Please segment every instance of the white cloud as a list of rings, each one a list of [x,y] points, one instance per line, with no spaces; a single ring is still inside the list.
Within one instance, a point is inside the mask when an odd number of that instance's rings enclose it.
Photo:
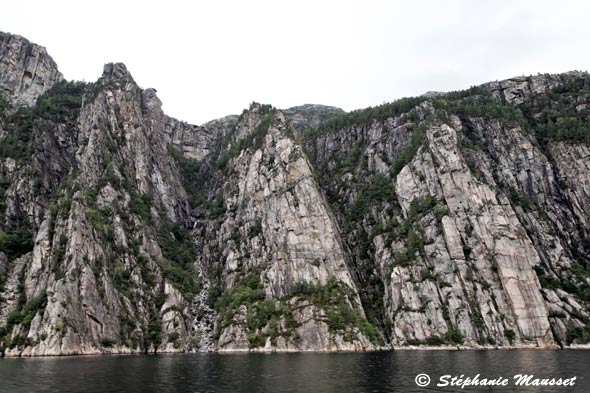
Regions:
[[[590,52],[586,51],[590,27],[586,20],[590,5],[582,1],[396,1],[191,1],[38,1],[4,3],[2,9],[2,30],[22,35],[46,47],[68,79],[94,80],[100,75],[104,62],[124,61],[141,87],[155,87],[168,114],[197,124],[239,111],[254,100],[283,107],[309,103],[320,103],[352,110],[431,90],[455,90],[492,80],[540,72],[559,72],[589,68]]]

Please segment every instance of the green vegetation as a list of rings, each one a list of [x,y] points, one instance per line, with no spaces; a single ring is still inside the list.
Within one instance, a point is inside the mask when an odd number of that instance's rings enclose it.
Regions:
[[[572,265],[568,275],[559,278],[546,274],[544,270],[541,266],[535,266],[534,268],[540,283],[543,288],[555,290],[556,289],[561,289],[569,293],[577,296],[581,300],[586,303],[590,302],[590,285],[588,281],[590,278],[590,267],[586,266],[581,263],[576,261]]]
[[[114,230],[112,222],[112,212],[110,208],[98,208],[93,206],[88,208],[87,213],[87,218],[98,234],[104,237],[104,239],[110,242],[114,241]]]
[[[9,157],[14,159],[18,162],[29,162],[32,152],[32,137],[35,118],[34,110],[31,108],[22,108],[7,118],[4,124],[6,135],[0,144],[0,160]]]
[[[448,215],[449,213],[448,207],[444,205],[440,204],[437,204],[434,209],[434,214],[438,221],[440,222],[444,216]]]
[[[515,332],[511,329],[505,329],[504,331],[504,335],[511,345],[512,345],[514,340],[516,336]]]
[[[163,288],[160,288],[160,291],[154,300],[153,306],[150,310],[148,325],[143,327],[142,331],[143,341],[143,347],[146,353],[152,344],[155,350],[162,342],[161,332],[160,311],[165,301],[166,296],[163,291]]]
[[[416,259],[416,254],[422,252],[424,247],[424,241],[422,238],[420,233],[410,225],[402,225],[400,231],[400,235],[405,234],[406,238],[406,247],[402,248],[395,252],[394,257],[394,264],[405,267],[409,266]],[[407,224],[410,221],[406,220]]]
[[[168,145],[168,151],[175,161],[180,173],[182,177],[182,182],[183,186],[186,191],[190,207],[193,208],[203,204],[205,198],[202,193],[204,180],[200,172],[201,164],[196,160],[184,156],[182,152],[170,145]]]
[[[527,195],[510,186],[507,186],[508,196],[513,204],[520,206],[525,210],[530,211],[538,207],[537,206],[536,202]]]
[[[97,234],[112,243],[114,239],[113,217],[114,213],[110,207],[105,207],[99,208],[97,205],[97,198],[100,187],[101,186],[88,190],[83,194],[82,199],[87,208],[86,213],[86,217],[91,225],[95,230]],[[62,213],[62,218],[65,218],[69,212],[72,201],[67,197],[59,199],[59,209]],[[113,208],[117,208],[114,205]]]
[[[479,90],[479,94],[464,97],[460,99],[453,99],[452,96],[444,96],[438,97],[432,101],[434,106],[439,110],[443,110],[450,114],[455,114],[461,118],[472,117],[481,118],[489,120],[495,119],[521,126],[528,129],[529,125],[521,109],[491,95],[491,93]]]
[[[130,190],[130,195],[129,212],[139,217],[143,221],[147,223],[153,223],[153,220],[150,206],[152,205],[153,199],[151,195],[145,194],[138,194]]]
[[[423,196],[425,197],[416,198],[411,202],[410,207],[410,216],[413,217],[421,216],[430,212],[431,212],[438,202],[436,198],[430,195]]]
[[[251,226],[248,230],[248,236],[249,238],[253,238],[259,236],[261,233],[262,235],[262,223],[260,219],[259,219],[255,221],[254,225]]]
[[[73,120],[77,118],[82,104],[82,98],[88,86],[86,83],[74,81],[61,81],[54,85],[53,87],[40,97],[36,105],[35,114],[40,117],[58,122],[62,122],[66,119]]]
[[[191,299],[200,289],[200,284],[197,279],[194,269],[194,265],[196,258],[196,247],[192,238],[191,231],[177,224],[165,223],[160,226],[158,240],[164,258],[156,261],[162,270],[164,277],[170,281],[183,295],[187,299]]]
[[[249,346],[252,348],[259,346],[264,346],[267,337],[271,337],[273,341],[280,335],[278,331],[278,322],[285,314],[289,315],[287,305],[284,310],[282,307],[277,307],[274,301],[266,300],[262,286],[257,275],[252,273],[245,277],[232,288],[228,289],[220,296],[217,299],[214,306],[216,310],[221,317],[220,330],[233,323],[234,316],[238,313],[240,306],[245,305],[248,313],[246,318],[248,334]],[[269,324],[269,329],[265,332],[260,331]]]
[[[351,303],[353,296],[352,291],[340,282],[331,279],[324,285],[316,285],[300,283],[292,287],[288,297],[296,297],[310,301],[313,304],[325,310],[327,315],[327,321],[325,321],[332,332],[343,333],[345,338],[352,339],[350,328],[356,327],[359,331],[367,336],[374,345],[381,345],[382,341],[377,329],[365,318],[360,313],[358,309],[352,307]]]
[[[421,341],[422,340],[408,340],[408,344],[411,345],[416,346],[420,345],[435,346],[441,346],[449,343],[444,339],[437,335],[433,336],[429,337],[425,340]]]
[[[33,235],[29,226],[23,223],[6,232],[0,230],[0,249],[9,259],[13,259],[32,251],[33,247]]]
[[[431,346],[454,345],[462,345],[464,342],[464,337],[462,333],[457,329],[451,327],[444,336],[433,335],[424,340],[408,340],[408,344],[416,346],[421,345]]]
[[[6,180],[2,177],[0,177],[0,216],[4,216],[4,214],[6,210],[6,192],[10,186],[10,182]]]
[[[362,141],[359,140],[353,145],[351,149],[348,153],[345,161],[344,162],[340,172],[343,173],[353,171],[357,166],[361,160],[363,147]]]
[[[461,332],[457,329],[456,328],[452,328],[447,331],[447,332],[445,336],[446,342],[457,345],[462,345],[464,342],[464,337]]]
[[[363,160],[363,153],[364,145],[362,140],[356,140],[348,152],[343,152],[341,153],[347,157],[343,160],[339,160],[333,170],[328,173],[321,171],[315,173],[316,177],[320,179],[325,176],[328,176],[333,179],[342,177],[345,173],[358,171],[359,164],[361,168],[366,168],[366,160]],[[310,152],[307,153],[311,156]]]
[[[562,110],[562,113],[556,110],[546,109],[541,112],[541,120],[545,123],[540,123],[537,129],[539,134],[543,137],[546,137],[557,140],[562,140],[587,143],[590,142],[590,126],[588,123],[589,119],[582,119],[576,116],[568,116],[567,109]]]
[[[6,101],[0,101],[0,116],[5,117],[3,127],[7,132],[6,136],[0,145],[0,159],[10,157],[19,162],[29,162],[32,152],[33,129],[39,125],[41,121],[46,120],[57,122],[75,121],[79,113],[83,94],[87,85],[82,82],[62,82],[58,83],[39,98],[35,107],[31,108],[22,108],[10,115],[6,116],[7,106]]]
[[[101,339],[101,345],[106,348],[109,348],[115,345],[116,343],[116,341],[110,338],[106,337]]]
[[[225,291],[217,300],[214,307],[222,316],[223,314],[222,320],[227,321],[231,320],[238,310],[241,305],[250,305],[256,302],[264,300],[264,294],[262,286],[257,275],[253,274],[249,274],[242,279],[236,286]]]
[[[182,344],[180,338],[180,333],[179,333],[175,331],[175,332],[168,334],[168,341],[172,343],[174,348],[177,349],[179,349],[180,348]]]
[[[325,321],[333,333],[343,333],[346,339],[354,339],[352,328],[356,328],[361,332],[367,335],[374,343],[379,344],[381,340],[376,328],[360,315],[359,311],[352,308],[349,299],[352,291],[336,281],[331,280],[325,285],[313,285],[300,283],[292,287],[289,294],[279,301],[271,300],[265,300],[264,291],[257,275],[251,273],[245,277],[234,287],[224,292],[215,303],[215,308],[221,317],[220,330],[234,322],[234,317],[238,312],[240,306],[244,305],[247,309],[246,321],[250,346],[252,348],[264,345],[268,336],[274,344],[279,336],[294,338],[295,330],[299,325],[292,317],[293,307],[297,307],[289,301],[295,297],[301,300],[306,300],[326,311],[327,316]],[[282,328],[278,327],[281,320]]]
[[[125,267],[120,258],[116,257],[117,258],[110,259],[107,263],[108,270],[112,274],[113,282],[118,291],[124,294],[128,294],[129,286],[129,282],[131,278],[131,274],[129,270]]]
[[[530,100],[521,105],[522,110],[533,127],[535,134],[543,146],[550,140],[566,141],[582,143],[590,143],[590,79],[587,75],[582,77],[570,77],[561,85],[540,95],[536,95]]]
[[[543,288],[550,289],[555,289],[560,288],[561,280],[551,275],[547,275],[542,267],[537,264],[534,268],[540,283]]]
[[[66,250],[67,238],[62,232],[57,242],[54,239],[52,252],[51,263],[52,272],[56,273],[59,277],[63,277],[62,273],[64,262],[63,264]]]
[[[426,133],[426,126],[423,122],[413,131],[412,136],[410,143],[406,147],[395,159],[394,163],[390,167],[390,176],[395,179],[401,171],[416,155],[420,147],[425,143],[427,138]]]
[[[348,217],[349,220],[355,222],[361,220],[367,213],[370,208],[380,203],[384,203],[384,202],[397,204],[394,186],[392,179],[384,175],[376,173],[372,175],[367,183],[360,183],[358,192],[354,203],[351,207]]]
[[[419,221],[431,212],[439,223],[443,216],[448,214],[448,209],[443,202],[430,195],[414,199],[410,205],[410,210],[406,219],[399,224],[392,222],[390,226],[384,230],[389,233],[389,237],[387,241],[390,243],[394,240],[405,240],[405,247],[398,250],[394,255],[394,265],[389,267],[391,268],[395,265],[408,266],[415,260],[417,254],[423,252],[425,242]]]
[[[336,115],[307,131],[305,138],[327,132],[336,131],[355,126],[367,126],[376,121],[382,121],[392,117],[395,117],[408,112],[428,99],[424,97],[408,97],[399,99],[395,101],[378,106]]]
[[[16,308],[7,315],[6,325],[0,332],[0,341],[2,341],[3,348],[14,348],[15,346],[29,344],[26,338],[26,334],[34,317],[38,314],[42,314],[44,311],[47,304],[47,296],[44,290],[37,297],[31,298],[27,302],[24,293],[24,288],[22,288],[22,283],[24,280],[23,274],[21,274],[20,286],[19,291],[20,295],[17,304]],[[11,339],[10,334],[12,333],[13,329],[16,325],[21,325],[25,331],[20,335]]]
[[[0,121],[2,121],[2,120],[8,111],[10,107],[10,105],[0,94]]]
[[[566,341],[566,345],[577,344],[585,344],[590,343],[590,326],[575,326],[572,322],[567,326]]]
[[[209,211],[211,219],[216,219],[221,217],[226,213],[226,208],[224,200],[223,191],[219,191],[209,205]]]

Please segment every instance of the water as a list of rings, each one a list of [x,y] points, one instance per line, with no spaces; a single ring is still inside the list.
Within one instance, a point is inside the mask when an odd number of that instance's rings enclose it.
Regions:
[[[401,351],[369,353],[238,354],[188,354],[145,356],[140,355],[17,359],[0,359],[0,392],[20,393],[25,392],[267,392],[302,392],[309,393],[336,392],[340,393],[383,392],[461,391],[457,388],[435,388],[439,377],[444,374],[472,376],[479,373],[486,378],[508,377],[510,381],[508,387],[467,387],[464,392],[590,392],[590,352],[569,350],[555,351],[521,350],[515,351],[502,350],[498,351]],[[578,377],[574,387],[514,387],[512,377],[518,373],[533,374],[537,377]],[[419,388],[415,382],[415,375],[426,372],[433,378],[429,388]]]

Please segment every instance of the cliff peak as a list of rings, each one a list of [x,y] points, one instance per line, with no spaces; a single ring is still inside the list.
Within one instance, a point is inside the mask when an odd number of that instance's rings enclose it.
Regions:
[[[3,98],[15,107],[32,106],[40,96],[55,84],[63,79],[56,64],[44,47],[30,42],[24,37],[0,31],[0,90],[3,90]]]
[[[103,70],[102,79],[111,80],[118,81],[116,80],[121,80],[133,82],[133,78],[131,74],[128,70],[125,64],[121,62],[115,63],[108,63],[104,65]]]

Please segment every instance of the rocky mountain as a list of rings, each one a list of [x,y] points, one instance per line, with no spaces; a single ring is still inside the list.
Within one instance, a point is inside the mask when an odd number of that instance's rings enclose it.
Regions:
[[[52,58],[46,52],[45,48],[32,43],[20,36],[0,32],[0,84],[2,91],[2,98],[16,108],[34,105],[38,97],[44,93],[57,82],[61,81],[63,77]]]
[[[460,92],[428,94],[348,113],[332,107],[308,105],[281,110],[255,102],[239,116],[230,116],[195,127],[165,115],[154,89],[141,89],[123,64],[107,64],[96,83],[66,82],[45,49],[17,36],[0,33],[0,348],[5,356],[208,351],[242,351],[369,350],[405,347],[577,347],[590,343],[590,75],[582,72],[531,76],[489,83]]]

